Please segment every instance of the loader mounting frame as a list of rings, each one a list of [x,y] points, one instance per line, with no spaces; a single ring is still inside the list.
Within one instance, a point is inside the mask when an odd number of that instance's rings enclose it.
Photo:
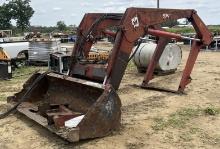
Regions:
[[[175,20],[183,18],[187,18],[193,25],[197,34],[197,38],[194,42],[179,86],[179,92],[183,92],[186,86],[191,81],[190,76],[200,49],[202,45],[208,45],[212,41],[211,34],[205,25],[194,10],[162,9],[136,8],[128,8],[124,14],[110,13],[89,13],[85,15],[79,26],[77,33],[78,37],[71,56],[72,60],[68,75],[63,75],[52,72],[47,73],[42,76],[41,74],[35,74],[25,83],[22,92],[16,93],[14,97],[8,100],[17,106],[17,110],[25,115],[58,135],[71,142],[76,142],[80,140],[92,138],[102,137],[107,135],[113,131],[118,129],[120,125],[121,115],[121,101],[116,91],[119,87],[129,61],[133,46],[138,39],[148,34],[159,37],[158,44],[155,52],[143,82],[142,87],[147,87],[149,82],[152,78],[153,71],[166,45],[171,38],[182,39],[181,35],[166,32],[161,29],[159,25],[170,20]],[[82,61],[87,57],[92,46],[97,40],[103,34],[115,37],[115,43],[108,61],[106,64],[87,64]],[[112,27],[118,28],[116,32],[108,31]]]

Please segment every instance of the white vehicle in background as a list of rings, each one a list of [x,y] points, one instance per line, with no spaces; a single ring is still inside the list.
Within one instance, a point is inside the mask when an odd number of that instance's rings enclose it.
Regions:
[[[17,37],[12,37],[12,30],[0,30],[0,47],[4,49],[5,53],[6,51],[7,53],[10,57],[10,59],[18,59],[21,54],[23,54],[27,60],[28,57],[27,56],[29,44],[29,42],[25,41],[24,42],[24,38],[23,36]]]
[[[19,58],[20,55],[23,54],[26,56],[27,56],[26,54],[28,51],[29,46],[29,42],[5,42],[1,43],[0,41],[0,47],[4,49],[10,57],[11,59],[15,59]]]

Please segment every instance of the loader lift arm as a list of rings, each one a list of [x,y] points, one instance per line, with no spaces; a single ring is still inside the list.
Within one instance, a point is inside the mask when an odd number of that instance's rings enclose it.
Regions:
[[[159,41],[151,62],[149,66],[144,80],[142,86],[144,86],[148,83],[151,78],[152,80],[153,71],[165,47],[168,42],[168,39],[172,38],[176,38],[178,36],[181,40],[181,36],[171,33],[155,29],[157,25],[170,20],[175,20],[183,18],[187,18],[191,22],[194,27],[197,34],[197,38],[201,41],[195,40],[194,42],[187,61],[179,87],[178,91],[182,92],[190,81],[190,75],[201,47],[204,45],[209,45],[212,40],[212,35],[208,30],[206,26],[197,14],[195,10],[186,10],[164,9],[156,9],[134,8],[128,8],[125,13],[122,19],[120,26],[121,26],[121,30],[117,32],[116,39],[116,43],[113,49],[112,56],[108,64],[107,73],[107,80],[106,84],[108,83],[112,85],[116,89],[118,89],[127,65],[128,63],[128,59],[132,50],[134,43],[139,37],[144,36],[148,34],[153,35],[159,37]]]
[[[79,63],[80,60],[85,59],[86,59],[92,46],[97,40],[97,38],[104,34],[108,34],[110,32],[105,32],[107,28],[119,25],[123,14],[117,13],[88,13],[87,15],[86,13],[80,24],[77,31],[77,40],[72,53],[72,62],[71,62],[69,75],[73,77],[77,77],[80,75],[84,77],[85,76],[93,80],[95,79],[102,80],[104,73],[105,69],[103,66],[97,65],[93,65],[92,67],[89,65],[83,65]],[[102,76],[98,75],[99,76],[95,77],[91,73],[96,72],[102,73]]]
[[[204,45],[209,45],[212,39],[211,33],[209,31],[206,26],[197,14],[195,10],[162,9],[136,8],[128,8],[124,14],[102,14],[90,13],[85,15],[79,27],[78,32],[78,39],[74,48],[72,56],[73,56],[73,61],[70,70],[70,76],[74,77],[80,75],[86,78],[88,78],[94,81],[103,82],[103,84],[110,84],[117,90],[119,86],[128,62],[128,59],[135,42],[141,37],[149,34],[150,35],[157,36],[159,39],[158,44],[152,59],[147,70],[142,86],[143,88],[147,88],[149,82],[153,77],[153,72],[156,66],[165,47],[168,43],[170,39],[174,39],[181,40],[186,38],[180,35],[163,31],[159,26],[162,23],[166,22],[170,20],[175,20],[179,19],[184,18],[188,19],[192,24],[195,30],[197,35],[197,39],[193,39],[194,41],[193,46],[188,58],[182,77],[179,87],[178,92],[183,92],[186,86],[191,81],[190,75],[201,47]],[[96,38],[103,34],[108,34],[111,36],[115,36],[115,43],[112,52],[112,54],[106,66],[88,65],[82,65],[77,62],[83,57],[87,56],[94,42],[96,42]],[[111,32],[106,31],[107,27],[116,26],[119,28],[115,35]],[[97,77],[95,72],[102,72],[102,75],[101,77]],[[105,75],[103,71],[107,71]]]
[[[121,101],[116,91],[119,87],[121,81],[128,63],[129,57],[135,42],[141,37],[150,34],[159,37],[158,43],[154,57],[144,81],[143,86],[152,78],[152,71],[165,46],[171,38],[182,39],[182,36],[163,31],[158,27],[161,23],[182,18],[187,18],[193,25],[196,31],[198,39],[195,39],[183,75],[179,90],[182,91],[189,82],[191,72],[197,56],[202,45],[208,45],[211,41],[211,35],[205,25],[193,10],[159,9],[128,8],[124,14],[104,14],[93,13],[85,15],[79,27],[77,40],[72,55],[72,62],[68,76],[52,72],[48,72],[43,74],[35,74],[25,83],[21,92],[17,93],[7,101],[12,103],[17,110],[38,123],[52,132],[71,142],[76,142],[80,140],[92,138],[102,137],[119,128],[121,117]],[[88,55],[92,45],[96,42],[98,37],[103,34],[107,34],[111,36],[115,36],[115,43],[108,62],[104,64],[91,63],[84,63],[84,60]],[[117,26],[118,30],[114,33],[106,30],[112,26]]]
[[[80,24],[77,31],[77,36],[78,38],[72,54],[73,58],[75,56],[79,56],[79,54],[88,55],[89,51],[90,50],[92,45],[96,40],[97,37],[103,34],[104,29],[105,29],[112,26],[119,25],[121,19],[123,15],[124,14],[116,13],[88,13],[87,15],[86,13]]]

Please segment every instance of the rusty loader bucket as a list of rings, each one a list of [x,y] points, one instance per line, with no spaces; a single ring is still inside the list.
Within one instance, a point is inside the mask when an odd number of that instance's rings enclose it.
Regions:
[[[35,79],[39,79],[40,73],[34,75],[25,83],[22,91],[18,93],[7,101],[11,103],[15,104],[19,103],[17,110],[21,113],[65,139],[71,142],[76,142],[82,139],[85,139],[101,137],[108,135],[112,131],[119,128],[121,116],[121,102],[116,92],[110,85],[105,87],[101,84],[89,81],[76,78],[69,77],[54,73],[49,73],[44,76],[36,83]],[[29,91],[31,86],[32,90],[26,95],[25,99],[21,98]]]

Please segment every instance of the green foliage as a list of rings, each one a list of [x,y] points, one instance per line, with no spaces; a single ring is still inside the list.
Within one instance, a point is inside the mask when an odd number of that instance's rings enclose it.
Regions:
[[[50,27],[44,26],[30,26],[28,30],[30,32],[36,32],[47,33],[56,32],[57,28],[58,27],[48,26]]]
[[[26,30],[29,32],[37,32],[46,33],[46,34],[54,32],[59,32],[60,30],[56,27],[58,26],[31,26]],[[76,33],[77,28],[76,25],[69,25],[71,26],[67,26],[65,30],[65,33],[75,35]]]
[[[12,9],[11,12],[13,14],[12,17],[15,21],[16,20],[17,27],[21,29],[23,31],[30,26],[30,21],[29,21],[32,16],[33,16],[34,12],[33,8],[30,5],[30,0],[12,0],[6,5]]]
[[[171,20],[166,22],[160,25],[163,27],[172,27],[180,24],[179,23],[177,20]]]
[[[64,31],[68,28],[67,27],[64,21],[58,21],[57,23],[57,27],[59,31]]]
[[[154,125],[152,126],[153,130],[158,130],[156,131],[161,130],[162,130],[167,127],[167,123],[166,120],[165,120],[162,118],[155,118],[154,121]]]
[[[211,25],[213,26],[208,26],[208,27],[211,32],[220,34],[220,25]]]
[[[203,111],[208,115],[214,115],[212,116],[219,114],[220,113],[220,109],[218,109],[214,107],[208,107]]]
[[[33,16],[34,12],[33,8],[30,5],[30,0],[9,0],[1,6],[0,7],[0,16],[1,20],[0,21],[0,28],[3,29],[10,29],[12,28],[11,21],[12,19],[16,21],[16,24],[17,28],[21,29],[22,32],[30,26],[30,21],[29,21],[32,16]]]
[[[195,33],[195,31],[193,27],[181,27],[177,28],[173,28],[165,29],[170,32],[182,34],[187,33]],[[220,33],[220,26],[218,25],[210,25],[212,26],[208,26],[208,29],[211,31],[209,32],[216,33]]]
[[[202,109],[198,108],[194,109],[190,108],[187,108],[183,109],[169,116],[171,117],[168,120],[168,124],[173,127],[176,128],[174,127],[179,128],[183,128],[188,121],[192,118],[197,117],[201,115],[202,115]]]
[[[156,118],[155,121],[155,125],[154,125],[151,127],[155,130],[163,130],[165,128],[170,126],[174,128],[181,128],[185,127],[186,124],[191,118],[196,117],[200,115],[201,115],[202,110],[199,108],[195,109],[188,108],[180,110],[175,113],[170,115],[168,119],[166,120],[162,118]]]
[[[195,33],[195,30],[193,28],[189,27],[183,27],[179,28],[173,28],[165,29],[170,32],[182,34],[189,33]]]
[[[0,29],[7,29],[11,28],[12,25],[11,24],[12,15],[10,11],[10,7],[9,9],[8,5],[4,4],[1,6],[0,7],[0,19],[1,17],[0,22]]]

